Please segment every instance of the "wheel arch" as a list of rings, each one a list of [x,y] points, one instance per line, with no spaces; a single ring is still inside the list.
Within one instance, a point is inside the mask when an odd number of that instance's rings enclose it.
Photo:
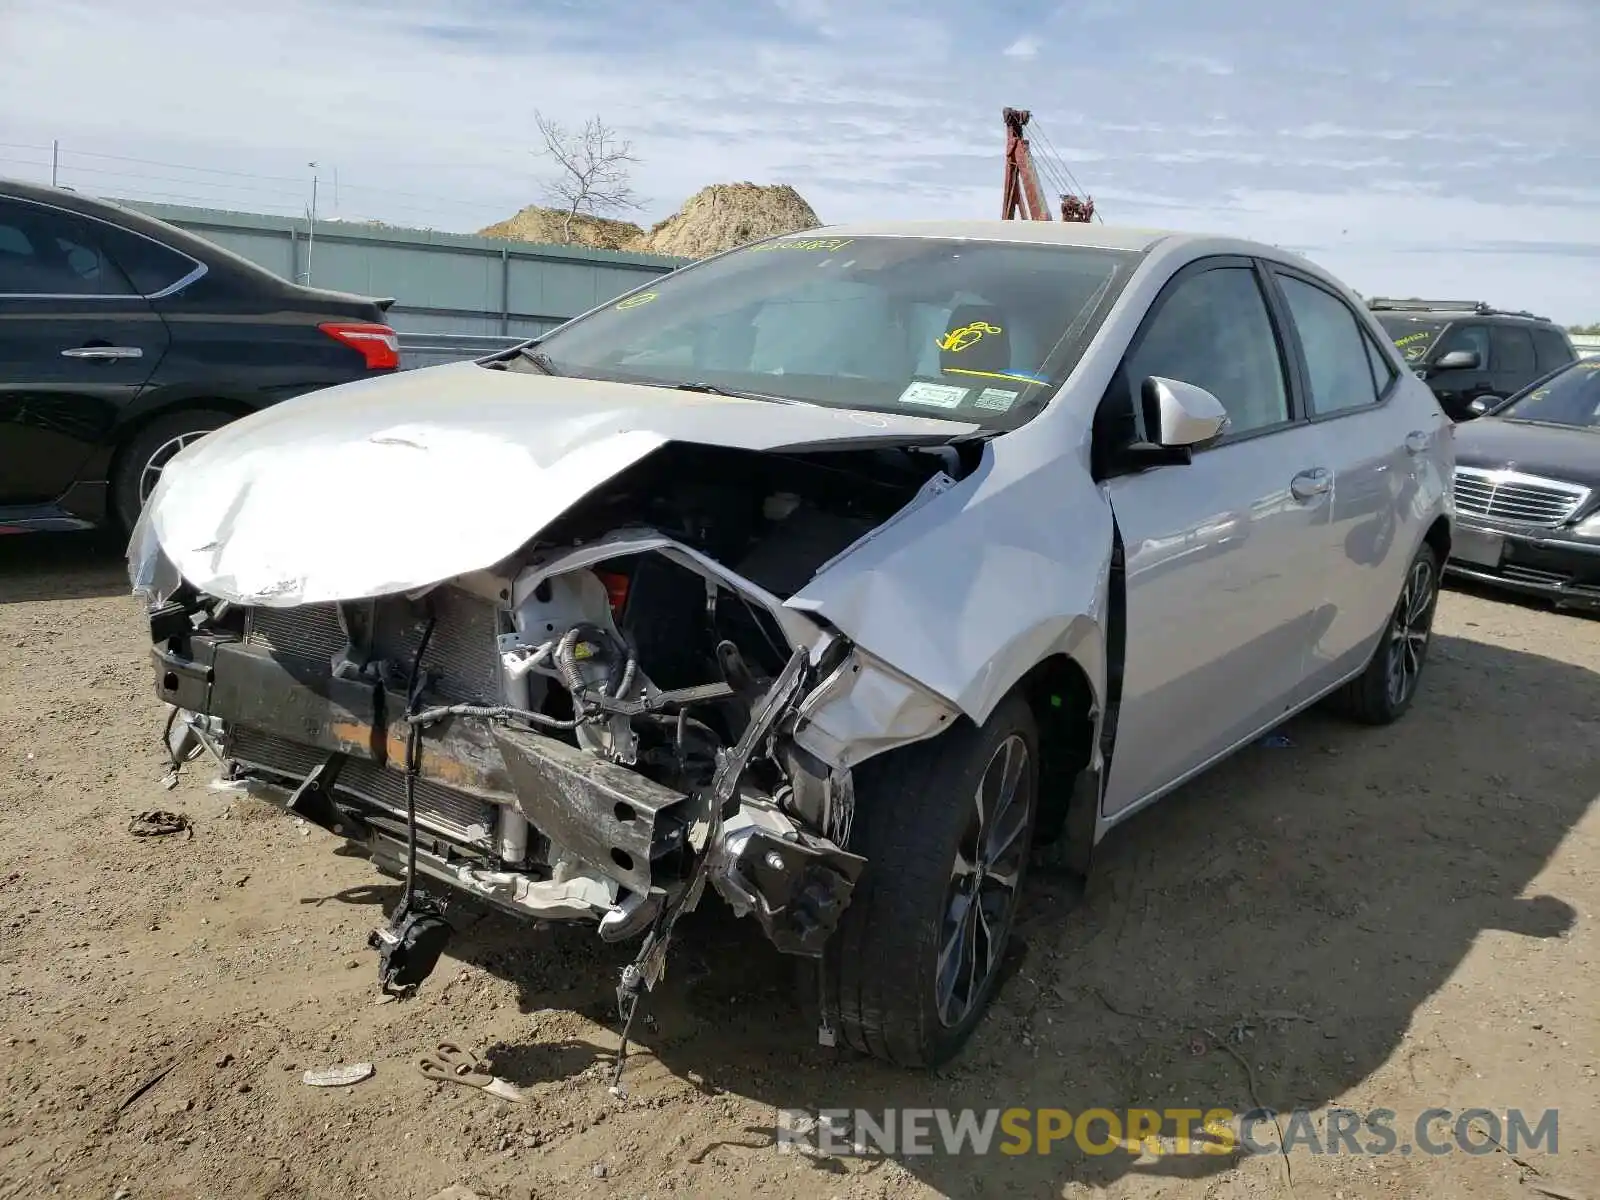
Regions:
[[[191,396],[171,399],[142,411],[115,429],[111,451],[104,474],[108,484],[108,518],[117,520],[115,489],[130,448],[143,432],[157,421],[189,411],[226,412],[234,421],[256,411],[257,407],[238,400],[220,396]]]
[[[1447,515],[1439,514],[1424,534],[1423,542],[1431,547],[1437,554],[1441,568],[1448,559],[1452,544],[1452,532],[1451,523]]]
[[[1001,667],[990,671],[982,682],[981,701],[965,697],[959,706],[965,719],[981,726],[1008,695],[1020,694],[1032,711],[1039,737],[1041,805],[1035,839],[1059,864],[1080,875],[1087,873],[1090,855],[1098,835],[1106,726],[1108,677],[1120,678],[1120,669],[1109,672],[1107,621],[1087,613],[1021,633],[1009,646]],[[1114,633],[1119,624],[1113,620],[1109,630]]]
[[[1049,847],[1057,861],[1080,874],[1086,874],[1095,839],[1100,807],[1100,774],[1097,749],[1102,711],[1094,685],[1083,665],[1068,654],[1058,652],[1039,662],[1018,681],[1014,690],[1021,694],[1031,708],[1038,733],[1039,774],[1039,809],[1035,839],[1041,847]]]

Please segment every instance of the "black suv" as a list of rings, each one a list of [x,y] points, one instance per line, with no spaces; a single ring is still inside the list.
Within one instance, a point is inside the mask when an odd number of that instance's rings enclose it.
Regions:
[[[1548,373],[1576,360],[1577,356],[1567,332],[1549,320],[1526,312],[1500,311],[1480,301],[1441,301],[1374,298],[1367,303],[1415,373],[1430,386],[1444,411],[1456,422],[1474,418]]]
[[[392,302],[295,285],[197,236],[124,207],[62,190],[0,180],[0,533],[87,528],[110,521],[129,529],[168,459],[194,439],[241,415],[315,389],[398,369],[398,338],[382,317]]]

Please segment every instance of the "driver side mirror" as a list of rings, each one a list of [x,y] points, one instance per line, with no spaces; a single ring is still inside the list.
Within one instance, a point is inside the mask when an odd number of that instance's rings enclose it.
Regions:
[[[1174,379],[1152,376],[1143,380],[1140,397],[1147,440],[1160,448],[1186,450],[1201,446],[1220,436],[1229,425],[1229,417],[1222,403],[1206,389]]]
[[[1481,364],[1481,358],[1478,352],[1474,350],[1453,350],[1440,357],[1433,365],[1436,370],[1475,369],[1479,368]]]

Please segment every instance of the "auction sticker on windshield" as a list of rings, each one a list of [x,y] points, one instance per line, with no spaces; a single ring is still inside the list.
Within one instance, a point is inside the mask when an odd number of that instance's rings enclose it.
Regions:
[[[911,383],[899,397],[901,403],[925,405],[947,409],[952,409],[959,406],[968,393],[969,388],[918,381]]]
[[[1004,412],[1011,408],[1018,394],[1015,390],[993,388],[984,388],[974,402],[974,407],[991,411]]]

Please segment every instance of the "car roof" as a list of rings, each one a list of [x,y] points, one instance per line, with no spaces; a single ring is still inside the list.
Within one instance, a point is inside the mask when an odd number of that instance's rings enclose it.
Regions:
[[[287,286],[285,282],[268,270],[228,249],[177,226],[111,200],[63,189],[0,177],[0,195],[51,206],[80,215],[109,222],[161,242],[215,268],[224,265],[233,272],[246,275],[258,286],[277,289]]]
[[[1367,299],[1367,306],[1376,317],[1431,321],[1522,322],[1544,325],[1556,324],[1552,319],[1526,310],[1504,310],[1482,301],[1454,301],[1373,297]]]
[[[1501,323],[1561,327],[1551,318],[1528,314],[1494,311],[1483,313],[1459,309],[1442,308],[1397,310],[1383,309],[1371,310],[1374,317],[1383,320],[1394,319],[1424,321],[1431,323],[1469,322],[1475,324],[1490,324]]]
[[[997,241],[1018,243],[1064,245],[1131,251],[1146,251],[1165,239],[1196,236],[1169,231],[1077,222],[988,220],[905,220],[901,221],[857,222],[826,226],[790,236],[895,236]]]

